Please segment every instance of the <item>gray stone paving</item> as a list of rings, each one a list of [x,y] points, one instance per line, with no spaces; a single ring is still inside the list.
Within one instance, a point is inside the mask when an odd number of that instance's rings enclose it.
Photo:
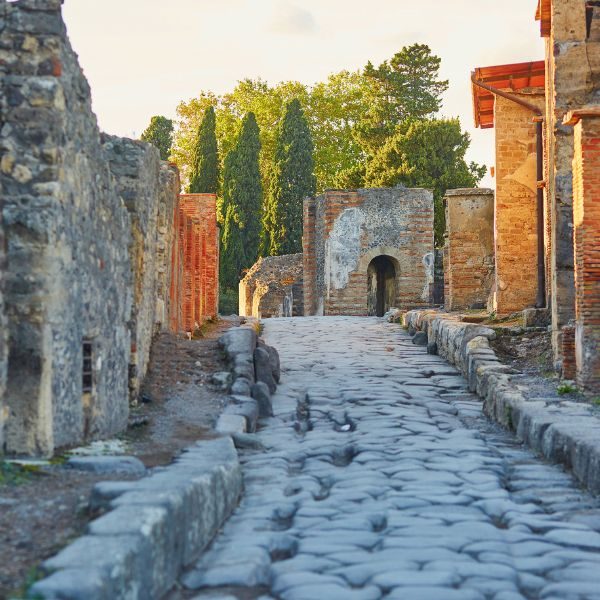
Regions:
[[[274,417],[262,420],[257,436],[268,451],[241,450],[245,489],[243,500],[207,553],[181,580],[197,599],[237,596],[220,590],[243,589],[237,597],[290,600],[437,600],[600,599],[600,502],[577,487],[572,478],[558,467],[545,464],[481,416],[481,402],[467,390],[465,381],[443,360],[414,345],[400,327],[375,318],[326,317],[265,320],[265,340],[281,352],[282,381],[273,399]]]

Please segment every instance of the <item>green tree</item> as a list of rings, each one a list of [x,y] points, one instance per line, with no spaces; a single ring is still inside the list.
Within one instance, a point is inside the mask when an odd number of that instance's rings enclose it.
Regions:
[[[267,255],[278,255],[302,252],[303,204],[304,197],[315,195],[316,183],[314,172],[313,145],[311,134],[299,100],[294,98],[287,106],[279,128],[269,190],[263,218],[263,236],[261,248]]]
[[[174,131],[173,121],[163,116],[153,116],[148,127],[141,135],[141,140],[152,144],[159,149],[161,160],[168,160],[170,155],[173,138],[173,129]]]
[[[437,113],[441,107],[442,95],[448,88],[448,81],[439,79],[440,58],[432,54],[430,48],[423,44],[414,44],[403,48],[388,61],[384,61],[377,69],[369,62],[362,73],[367,81],[367,99],[368,108],[356,128],[357,138],[367,154],[374,155],[385,142],[389,136],[393,135],[397,124],[409,119],[421,119],[430,117]]]
[[[189,188],[189,193],[210,193],[217,194],[219,189],[220,167],[216,135],[216,121],[214,108],[211,104],[206,110],[198,131],[197,141],[194,156],[194,161],[191,172]]]
[[[223,196],[219,207],[223,218],[223,226],[221,242],[221,282],[224,289],[236,290],[242,271],[252,266],[258,257],[258,248],[260,239],[262,200],[262,187],[259,166],[260,143],[258,127],[254,113],[248,113],[244,118],[235,144],[225,159],[223,179]]]
[[[435,206],[435,242],[438,247],[442,245],[445,228],[445,213],[443,205],[443,197],[447,189],[476,186],[485,174],[486,167],[472,162],[468,164],[465,160],[465,154],[471,141],[468,133],[461,131],[459,119],[428,119],[424,120],[405,121],[397,127],[395,133],[389,138],[381,149],[367,164],[365,175],[365,186],[394,186],[400,184],[410,187],[424,187],[433,191]]]

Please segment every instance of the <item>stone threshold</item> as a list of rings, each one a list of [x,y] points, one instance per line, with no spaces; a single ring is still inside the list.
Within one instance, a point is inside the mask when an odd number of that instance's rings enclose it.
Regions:
[[[512,381],[515,371],[500,361],[488,342],[497,335],[493,329],[475,324],[461,322],[459,316],[437,310],[424,309],[408,311],[403,317],[404,325],[410,329],[426,332],[428,340],[428,350],[435,352],[457,367],[467,380],[471,391],[475,392],[483,399],[483,413],[514,432],[521,441],[548,460],[562,464],[573,472],[579,481],[593,493],[600,494],[600,419],[594,414],[591,405],[566,401],[527,400]]]

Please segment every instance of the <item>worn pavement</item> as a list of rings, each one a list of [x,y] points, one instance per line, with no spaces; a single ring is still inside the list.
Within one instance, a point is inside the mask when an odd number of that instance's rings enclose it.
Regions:
[[[600,502],[578,488],[571,476],[558,467],[544,463],[522,447],[514,437],[483,418],[479,399],[467,391],[464,379],[441,358],[425,354],[399,326],[374,318],[329,317],[265,320],[265,341],[279,350],[283,369],[282,382],[273,399],[275,417],[263,420],[257,437],[269,450],[242,452],[245,492],[241,504],[199,563],[181,578],[195,598],[250,598],[294,600],[437,600],[600,599]]]

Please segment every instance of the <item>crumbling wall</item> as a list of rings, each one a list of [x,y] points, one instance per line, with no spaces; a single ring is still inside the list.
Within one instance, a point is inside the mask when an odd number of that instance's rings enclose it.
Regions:
[[[494,278],[494,195],[492,190],[476,188],[449,190],[445,194],[446,216],[446,234],[444,271],[447,282],[447,289],[445,295],[445,309],[450,310],[457,310],[469,308],[485,308],[492,289]]]
[[[305,203],[304,246],[305,314],[332,314],[365,315],[368,311],[367,269],[371,261],[379,256],[386,256],[394,265],[396,278],[395,293],[397,306],[403,308],[429,304],[433,277],[433,198],[430,191],[397,187],[356,190],[333,190]]]
[[[158,150],[150,144],[125,138],[103,135],[104,149],[119,193],[129,213],[131,226],[131,243],[129,251],[133,284],[133,301],[129,324],[131,343],[131,350],[129,362],[129,388],[131,400],[136,402],[141,383],[147,371],[153,337],[160,327],[156,320],[157,308],[164,292],[159,289],[161,263],[159,259],[159,217],[163,203],[165,213],[176,201],[178,190],[174,189],[175,178],[160,176],[163,170]]]
[[[130,345],[127,323],[131,307],[129,255],[130,230],[128,214],[115,187],[105,158],[96,121],[91,109],[89,87],[67,38],[58,0],[24,0],[14,3],[0,1],[0,46],[3,52],[0,115],[1,172],[4,228],[7,246],[5,299],[9,336],[6,404],[8,408],[4,447],[9,453],[50,454],[55,447],[119,431],[125,427],[128,414],[127,379]]]
[[[258,318],[299,316],[304,314],[303,297],[303,254],[298,254],[260,258],[239,283],[239,296],[240,300],[239,311],[241,316],[252,316]]]
[[[4,286],[6,262],[4,232],[3,228],[2,215],[0,210],[0,454],[4,446],[4,431],[5,425],[8,415],[8,408],[5,401],[6,377],[8,357],[8,333],[7,322],[4,303]],[[0,198],[2,195],[2,180],[0,175]]]

